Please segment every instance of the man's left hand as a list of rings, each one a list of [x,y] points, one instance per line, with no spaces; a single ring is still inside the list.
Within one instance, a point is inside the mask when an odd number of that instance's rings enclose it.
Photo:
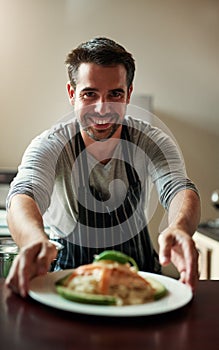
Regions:
[[[195,244],[191,236],[184,231],[180,229],[168,227],[160,234],[158,239],[160,247],[159,257],[161,265],[165,266],[172,262],[180,273],[180,281],[184,283],[189,285],[192,289],[194,294],[199,276],[198,269],[198,252],[196,248]]]

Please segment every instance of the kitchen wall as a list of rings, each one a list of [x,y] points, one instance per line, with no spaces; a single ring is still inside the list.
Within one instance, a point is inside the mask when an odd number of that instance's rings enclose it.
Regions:
[[[67,77],[64,65],[65,56],[76,45],[95,36],[108,36],[119,42],[132,52],[136,60],[137,70],[134,88],[137,94],[148,94],[153,96],[154,114],[163,121],[175,136],[184,156],[189,176],[193,179],[199,188],[202,199],[202,221],[219,215],[210,203],[210,197],[213,190],[219,187],[219,41],[219,1],[215,0],[152,0],[79,0],[0,0],[0,50],[1,54],[0,75],[0,168],[14,169],[19,165],[24,150],[34,136],[50,126],[70,111],[65,86]],[[151,223],[152,231],[157,232],[164,212],[159,208]]]

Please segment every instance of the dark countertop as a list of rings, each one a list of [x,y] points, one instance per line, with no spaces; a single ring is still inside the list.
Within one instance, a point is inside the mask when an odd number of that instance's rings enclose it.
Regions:
[[[208,349],[219,350],[219,305],[218,301],[219,289],[219,281],[199,281],[196,294],[193,300],[183,307],[172,312],[145,317],[121,318],[112,318],[83,315],[51,308],[37,302],[30,298],[24,299],[12,293],[4,285],[4,280],[0,278],[0,333],[1,349],[31,350],[58,350],[69,349],[92,350],[130,350],[136,349],[141,350],[149,349],[158,350],[204,350]]]

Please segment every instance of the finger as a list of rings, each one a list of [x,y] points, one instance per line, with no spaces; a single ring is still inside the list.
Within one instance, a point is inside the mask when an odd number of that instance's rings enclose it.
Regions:
[[[41,242],[35,245],[30,247],[24,251],[24,253],[20,260],[20,263],[18,273],[19,289],[22,296],[27,296],[29,288],[30,281],[33,277],[47,273],[50,264],[53,256],[56,256],[56,251],[55,246],[46,241],[47,242]]]
[[[160,234],[158,239],[159,245],[159,260],[162,265],[166,265],[170,263],[171,259],[171,250],[173,246],[175,240],[173,236],[169,234],[161,233],[163,234]]]
[[[18,283],[17,273],[19,261],[19,259],[17,255],[14,259],[8,274],[5,281],[5,285],[9,288],[14,292],[18,294],[19,294]]]
[[[184,270],[183,269],[180,273],[180,280],[182,283],[186,283],[186,271]]]
[[[26,297],[27,295],[28,290],[29,286],[29,279],[33,276],[35,275],[36,271],[35,266],[35,262],[37,253],[39,250],[40,244],[36,244],[36,245],[30,247],[30,246],[23,249],[21,249],[19,254],[15,259],[10,270],[8,278],[6,282],[6,283],[15,293],[19,293],[22,297]]]
[[[189,239],[187,242],[185,241],[184,253],[185,265],[185,274],[184,271],[181,271],[181,278],[186,284],[190,285],[194,293],[198,280],[198,252],[192,239]]]
[[[37,257],[38,273],[39,274],[43,274],[47,272],[52,261],[56,258],[57,254],[57,250],[54,244],[50,243],[51,242],[47,242],[42,244],[41,249]]]
[[[33,277],[37,276],[37,268],[36,259],[37,255],[34,250],[27,250],[23,255],[20,260],[19,268],[18,272],[18,276],[19,288],[21,296],[26,297],[28,294],[30,281]]]

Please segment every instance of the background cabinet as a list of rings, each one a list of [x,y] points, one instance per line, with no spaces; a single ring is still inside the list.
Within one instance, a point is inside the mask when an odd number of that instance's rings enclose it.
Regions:
[[[200,232],[196,232],[193,237],[196,244],[197,248],[199,251],[199,265],[200,279],[219,279],[219,241],[207,236],[204,234]]]

